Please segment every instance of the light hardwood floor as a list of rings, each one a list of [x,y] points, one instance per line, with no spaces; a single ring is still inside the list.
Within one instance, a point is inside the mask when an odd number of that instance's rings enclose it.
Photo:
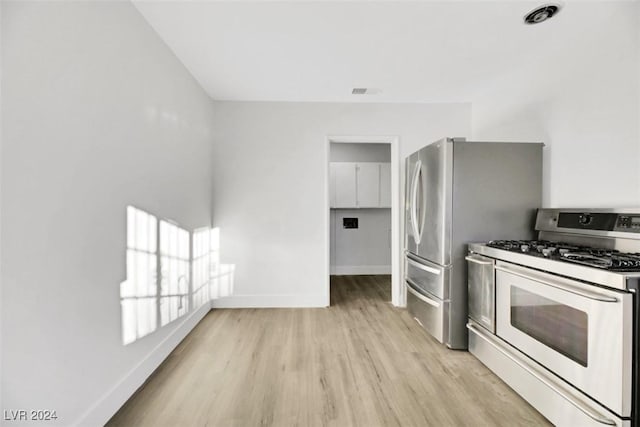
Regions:
[[[220,309],[210,312],[177,348],[146,383],[109,422],[109,426],[390,426],[497,426],[550,425],[547,421],[469,353],[447,350],[425,333],[403,309],[394,308],[390,303],[390,276],[338,276],[331,280],[331,307],[314,309]]]

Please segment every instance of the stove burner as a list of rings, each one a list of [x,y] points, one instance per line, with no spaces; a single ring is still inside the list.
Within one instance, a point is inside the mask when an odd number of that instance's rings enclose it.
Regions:
[[[529,255],[547,258],[562,261],[576,263],[602,269],[617,271],[640,271],[640,253],[622,253],[616,250],[602,248],[586,247],[560,242],[556,242],[541,240],[523,241],[505,240],[489,241],[488,246],[509,251],[525,253]]]
[[[569,252],[562,255],[567,261],[578,263],[590,266],[595,266],[600,268],[609,269],[613,266],[613,261],[609,258],[605,258],[582,253],[573,253]]]

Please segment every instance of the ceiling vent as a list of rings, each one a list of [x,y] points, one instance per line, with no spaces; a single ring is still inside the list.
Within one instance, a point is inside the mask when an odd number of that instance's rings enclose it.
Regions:
[[[552,4],[548,4],[537,8],[526,15],[524,19],[525,24],[537,24],[545,21],[551,18],[560,10],[560,6]]]
[[[353,88],[352,90],[352,94],[355,95],[373,95],[381,93],[381,89],[371,88]]]

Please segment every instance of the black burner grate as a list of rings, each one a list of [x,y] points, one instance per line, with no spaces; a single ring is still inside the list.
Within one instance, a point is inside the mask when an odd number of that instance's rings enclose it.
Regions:
[[[496,240],[488,243],[488,246],[514,252],[519,252],[534,256],[542,257],[552,259],[559,261],[570,262],[613,271],[640,271],[640,253],[623,253],[616,250],[601,248],[581,246],[562,242],[557,242],[542,240]]]

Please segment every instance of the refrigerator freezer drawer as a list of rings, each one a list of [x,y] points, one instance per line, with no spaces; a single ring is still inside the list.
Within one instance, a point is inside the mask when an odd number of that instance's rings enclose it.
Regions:
[[[450,268],[446,268],[419,258],[407,252],[406,257],[406,277],[410,279],[420,290],[433,295],[442,300],[448,300],[450,297]]]
[[[441,343],[448,337],[448,322],[445,320],[449,310],[449,301],[444,301],[424,293],[417,289],[408,281],[406,282],[407,292],[407,309],[409,313],[421,326]]]

